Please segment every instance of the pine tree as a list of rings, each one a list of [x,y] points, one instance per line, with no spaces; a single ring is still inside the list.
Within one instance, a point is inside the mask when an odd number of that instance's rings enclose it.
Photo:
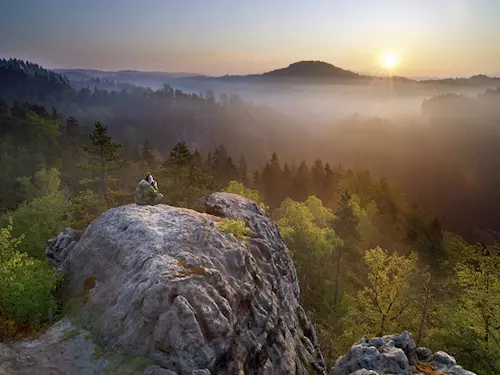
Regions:
[[[262,173],[262,186],[265,200],[268,205],[272,208],[278,207],[283,199],[282,182],[281,178],[282,172],[281,166],[280,166],[277,154],[273,152],[271,159],[265,166]]]
[[[290,168],[286,162],[283,167],[282,177],[283,195],[285,199],[291,196],[292,182],[292,172]]]
[[[203,160],[201,155],[198,150],[199,149],[196,149],[193,155],[194,162],[197,168],[203,168]]]
[[[337,194],[338,184],[340,180],[340,172],[332,169],[328,163],[326,163],[324,169],[325,175],[323,191],[324,196],[323,196],[322,200],[326,206],[330,207],[335,196]]]
[[[311,196],[311,174],[309,169],[305,161],[302,161],[298,168],[296,173],[293,178],[292,185],[292,199],[299,201],[305,201],[310,194]]]
[[[159,159],[157,155],[155,155],[155,151],[152,148],[150,143],[146,140],[145,140],[142,146],[141,151],[141,157],[146,163],[148,167],[150,173],[152,173],[156,171],[159,165]]]
[[[323,201],[325,198],[325,194],[324,190],[325,186],[325,172],[322,161],[320,159],[316,159],[311,169],[312,187],[312,191],[315,196],[319,198]]]
[[[97,159],[86,164],[80,164],[79,166],[81,169],[98,173],[102,192],[106,206],[106,207],[110,207],[108,184],[110,176],[109,173],[124,166],[125,162],[123,158],[119,153],[119,149],[122,147],[122,143],[114,142],[112,139],[107,133],[107,127],[103,126],[100,122],[96,122],[94,129],[90,134],[89,138],[92,144],[83,146],[84,151],[92,158]]]
[[[224,145],[221,145],[215,149],[211,163],[211,172],[218,184],[222,186],[228,185],[229,181],[238,179],[238,170],[231,157],[228,153]]]
[[[179,142],[174,147],[170,153],[169,158],[163,163],[160,175],[166,179],[159,187],[165,186],[165,192],[167,203],[191,208],[200,208],[200,199],[205,195],[213,191],[215,186],[213,178],[204,170],[196,166],[196,161],[195,157],[184,142]]]
[[[248,166],[245,158],[243,154],[242,155],[241,153],[240,158],[238,165],[238,174],[239,180],[242,184],[246,186],[248,183]]]
[[[256,170],[253,175],[252,177],[251,186],[254,189],[260,191],[262,191],[262,180],[260,174],[258,170]]]

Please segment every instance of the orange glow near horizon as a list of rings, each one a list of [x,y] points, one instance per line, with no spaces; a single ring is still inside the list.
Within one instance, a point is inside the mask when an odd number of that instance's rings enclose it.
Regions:
[[[393,51],[387,51],[383,53],[382,53],[379,59],[379,63],[381,67],[388,71],[394,71],[400,64],[401,58],[399,54],[397,52]]]

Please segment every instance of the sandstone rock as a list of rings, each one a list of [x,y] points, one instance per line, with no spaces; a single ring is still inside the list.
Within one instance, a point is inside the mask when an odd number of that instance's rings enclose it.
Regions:
[[[338,359],[335,365],[331,370],[331,375],[348,375],[359,370],[372,370],[378,372],[385,371],[395,373],[409,373],[410,365],[407,354],[405,352],[406,349],[411,356],[414,356],[415,344],[412,336],[407,331],[399,335],[386,336],[379,338],[373,338],[369,340],[365,337],[351,347],[346,355]]]
[[[64,318],[38,337],[34,339],[27,339],[0,344],[0,375],[103,375],[108,374],[137,375],[145,362],[145,358],[127,358],[123,356],[109,356],[97,355],[100,351],[90,337],[90,333],[73,325],[69,319]]]
[[[198,370],[218,374],[325,374],[324,364],[314,328],[299,303],[299,287],[294,266],[277,227],[257,205],[240,196],[217,192],[207,199],[207,214],[164,205],[152,206],[127,205],[111,209],[93,222],[80,237],[69,231],[59,236],[47,249],[47,254],[67,275],[63,291],[66,298],[80,298],[84,303],[83,312],[92,324],[92,330],[104,346],[131,356],[147,357],[163,367],[182,375]],[[250,229],[250,241],[240,242],[232,235],[218,231],[220,217],[243,220]]]
[[[438,351],[432,356],[431,361],[437,364],[450,366],[456,365],[456,361],[454,357],[442,351]]]
[[[192,371],[190,375],[211,375],[210,371],[208,369],[204,369],[202,370],[196,370]]]
[[[55,239],[50,240],[48,246],[45,251],[46,259],[57,267],[61,266],[61,259],[65,259],[68,253],[77,242],[80,238],[83,232],[81,231],[75,231],[69,228],[64,232],[60,233]]]
[[[448,375],[476,375],[476,374],[470,371],[464,369],[460,366],[459,365],[455,365],[450,368],[445,368],[443,374]]]
[[[162,368],[158,366],[150,366],[144,371],[143,375],[177,375],[176,373],[167,369]]]
[[[372,370],[360,369],[362,370],[358,370],[355,372],[351,374],[353,375],[380,375],[376,372]]]
[[[423,347],[418,347],[420,348],[417,348],[415,354],[416,352],[417,359],[420,361],[426,362],[430,360],[433,355],[432,351],[430,349]]]
[[[428,362],[429,365],[436,369],[436,375],[476,375],[468,371],[457,365],[455,359],[445,352],[438,352],[434,354],[427,348],[415,348],[415,344],[412,336],[408,331],[401,334],[373,338],[369,339],[365,337],[351,347],[346,355],[340,357],[330,371],[330,375],[364,375],[387,374],[402,374],[406,375],[415,374],[422,374],[417,371],[416,366],[419,362]]]

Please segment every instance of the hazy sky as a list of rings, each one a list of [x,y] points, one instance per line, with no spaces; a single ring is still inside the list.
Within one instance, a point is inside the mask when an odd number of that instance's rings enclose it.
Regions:
[[[28,59],[50,67],[79,67],[103,69],[129,69],[196,72],[216,75],[261,72],[281,67],[300,60],[323,60],[346,69],[367,73],[378,73],[379,54],[391,50],[403,55],[397,73],[413,76],[461,76],[481,73],[500,74],[500,0],[225,0],[0,0],[0,56]]]

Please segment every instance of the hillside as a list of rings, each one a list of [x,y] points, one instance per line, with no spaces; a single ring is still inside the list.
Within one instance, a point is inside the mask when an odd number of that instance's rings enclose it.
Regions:
[[[326,62],[318,61],[302,61],[291,64],[285,68],[278,69],[262,74],[262,76],[269,77],[319,77],[323,78],[327,77],[338,78],[350,78],[354,79],[365,78],[363,76],[351,71],[342,69]]]
[[[476,75],[466,78],[455,78],[433,79],[421,80],[420,83],[425,84],[437,84],[453,86],[491,86],[500,85],[500,77],[491,77],[486,75],[480,74],[481,75]]]
[[[36,64],[16,59],[0,59],[0,98],[9,103],[16,99],[27,101],[41,102],[51,95],[56,100],[61,100],[65,92],[72,91],[69,82],[64,76],[43,68]]]

